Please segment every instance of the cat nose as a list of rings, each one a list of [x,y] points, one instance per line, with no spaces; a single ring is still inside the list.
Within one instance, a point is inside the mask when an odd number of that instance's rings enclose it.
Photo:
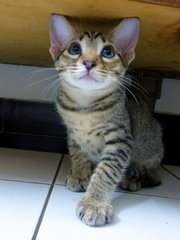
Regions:
[[[92,59],[86,59],[83,61],[83,65],[85,65],[86,69],[89,71],[94,67],[96,66],[96,61]]]

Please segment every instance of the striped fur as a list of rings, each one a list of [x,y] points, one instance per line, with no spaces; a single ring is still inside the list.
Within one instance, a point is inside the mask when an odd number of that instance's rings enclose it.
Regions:
[[[55,66],[59,72],[61,83],[57,100],[57,108],[67,127],[68,131],[69,154],[71,158],[72,164],[71,174],[67,178],[67,187],[73,191],[86,191],[84,196],[77,206],[77,214],[80,219],[87,224],[93,226],[100,226],[111,221],[113,214],[113,209],[110,203],[112,194],[118,184],[128,190],[138,190],[144,185],[155,185],[160,183],[157,173],[163,154],[163,149],[161,139],[161,131],[159,125],[151,116],[146,105],[141,98],[138,97],[139,105],[135,102],[133,98],[127,98],[127,88],[123,87],[123,82],[119,76],[123,77],[127,69],[127,65],[121,51],[113,42],[110,37],[98,32],[86,32],[82,34],[77,34],[64,46],[55,62]],[[80,80],[86,70],[83,64],[84,59],[92,59],[96,61],[96,65],[91,71],[96,81]],[[112,45],[115,50],[115,56],[111,59],[106,59],[101,56],[102,48],[107,45]],[[82,53],[78,56],[70,55],[67,50],[73,41],[80,44]]]

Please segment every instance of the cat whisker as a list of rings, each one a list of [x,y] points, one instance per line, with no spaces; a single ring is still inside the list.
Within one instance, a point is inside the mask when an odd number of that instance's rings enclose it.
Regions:
[[[118,85],[119,85],[119,87],[123,88],[129,92],[132,96],[137,104],[139,105],[139,102],[136,97],[133,93],[128,87],[121,83],[116,81],[117,80],[113,81]]]
[[[64,66],[65,69],[80,69],[82,67],[78,66]]]
[[[120,78],[130,82],[131,83],[132,83],[136,85],[140,88],[141,88],[145,95],[148,96],[149,96],[149,95],[148,91],[139,84],[136,80],[132,80],[132,79],[125,76],[120,76]]]
[[[143,95],[147,97],[149,94],[146,89],[141,86],[137,81],[132,80],[132,79],[125,76],[121,76],[117,75],[119,79],[121,79],[124,83],[128,83],[127,84],[132,86],[142,93]],[[100,76],[105,77],[107,73],[108,74],[113,74],[114,76],[114,72],[109,70],[108,71],[103,69],[98,69],[98,71],[100,74]]]
[[[136,97],[129,88],[122,84],[121,83],[122,87],[123,87],[132,95],[136,103],[139,105],[139,102]]]
[[[52,92],[51,97],[56,95],[56,93],[61,85],[63,84],[59,81],[60,82],[56,85],[58,86],[55,86],[54,90]]]
[[[47,85],[42,92],[42,98],[45,100],[49,91],[53,88],[55,87],[53,86],[57,84],[59,87],[59,79],[57,79],[57,80]]]
[[[57,69],[55,68],[42,68],[44,69],[39,69],[28,73],[24,75],[20,78],[20,81],[25,81],[23,80],[27,78],[28,81],[32,79],[34,76],[35,75],[43,72],[50,71],[54,71]]]
[[[121,86],[118,86],[116,84],[116,88],[114,88],[113,94],[115,94],[116,90],[114,90],[118,87],[118,90],[122,93],[125,98],[126,96],[126,95],[124,91],[123,91]]]
[[[26,87],[32,87],[32,86],[40,83],[43,82],[47,81],[53,78],[58,77],[58,74],[50,77],[49,77],[39,80],[36,82],[30,84]]]
[[[147,97],[147,94],[140,88],[133,83],[132,83],[129,85],[136,89],[143,95],[146,97]],[[124,79],[120,79],[126,84],[128,83],[124,80]],[[126,85],[126,86],[127,86],[128,85]]]
[[[58,76],[58,79],[54,80],[52,81],[54,82],[49,83],[44,89],[42,93],[42,96],[44,96],[44,99],[47,94],[49,90],[50,91],[53,87],[54,89],[54,87],[57,83],[57,87],[56,85],[54,92],[53,90],[53,93],[56,92],[57,89],[63,85],[64,79],[62,76]]]
[[[98,73],[99,72],[106,74],[113,73],[113,71],[101,69],[98,69]]]
[[[96,74],[101,77],[103,78],[107,76],[107,74],[102,72],[97,71],[97,73]]]

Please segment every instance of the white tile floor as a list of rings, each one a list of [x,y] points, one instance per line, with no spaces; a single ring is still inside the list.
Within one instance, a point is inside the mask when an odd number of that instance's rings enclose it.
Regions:
[[[114,193],[112,202],[114,207],[114,218],[112,223],[101,228],[93,228],[85,225],[75,216],[75,208],[83,193],[75,193],[68,191],[64,185],[65,176],[68,172],[69,165],[69,159],[58,154],[20,150],[16,150],[0,148],[0,240],[85,240],[97,240],[101,239],[106,240],[114,239],[133,240],[180,240],[180,167],[168,166],[163,166],[161,173],[163,182],[161,186],[155,188],[145,189],[135,193],[119,192]]]

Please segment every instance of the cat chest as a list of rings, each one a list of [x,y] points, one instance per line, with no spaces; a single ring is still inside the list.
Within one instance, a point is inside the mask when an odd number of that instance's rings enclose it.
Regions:
[[[100,113],[88,113],[86,114],[78,112],[63,111],[63,113],[61,110],[61,115],[62,115],[65,122],[67,126],[73,130],[77,130],[86,133],[92,132],[94,129],[94,133],[97,129],[103,128],[105,118],[104,114]]]
[[[105,125],[105,119],[106,119],[103,113],[94,113],[86,114],[74,112],[67,112],[67,111],[63,113],[63,117],[68,128],[71,130],[73,139],[77,142],[80,147],[82,151],[89,155],[89,157],[92,161],[96,162],[101,159],[100,158],[100,154],[101,155],[104,148],[104,144],[105,144],[103,133],[104,133]]]
[[[77,142],[81,149],[81,151],[86,153],[93,162],[97,162],[100,160],[100,156],[102,153],[104,146],[104,139],[103,137],[98,130],[94,130],[94,132],[90,134],[89,133],[91,132],[78,131],[74,131],[74,138],[76,142]]]

